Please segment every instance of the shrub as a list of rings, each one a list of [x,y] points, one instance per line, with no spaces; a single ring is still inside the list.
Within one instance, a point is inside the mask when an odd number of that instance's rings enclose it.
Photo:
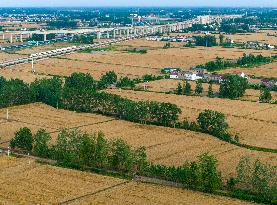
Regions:
[[[267,87],[263,88],[262,88],[260,92],[260,95],[259,100],[264,103],[267,103],[271,101],[272,99],[272,97],[270,91]]]

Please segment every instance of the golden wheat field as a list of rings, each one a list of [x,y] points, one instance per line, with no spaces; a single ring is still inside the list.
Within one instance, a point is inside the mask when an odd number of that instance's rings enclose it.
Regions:
[[[39,164],[31,160],[25,158],[19,159],[9,157],[0,157],[0,170],[1,174],[0,177],[1,184],[0,189],[0,204],[7,204],[56,204],[80,196],[101,190],[124,182],[124,180],[88,173],[44,165]]]
[[[181,43],[173,43],[173,48],[165,49],[161,49],[165,42],[148,41],[142,39],[125,42],[119,45],[118,45],[114,51],[89,53],[76,53],[58,58],[53,58],[35,62],[34,68],[37,74],[44,76],[49,75],[69,76],[74,72],[90,73],[95,79],[99,79],[104,74],[108,71],[114,71],[120,76],[127,76],[131,78],[136,78],[148,74],[159,75],[162,68],[167,67],[178,67],[186,70],[194,66],[213,60],[218,56],[227,59],[233,59],[241,57],[245,53],[249,54],[251,53],[256,55],[261,54],[267,56],[276,54],[276,51],[266,50],[257,51],[255,50],[245,50],[233,48],[224,48],[218,47],[206,48],[202,47],[192,48],[183,48]],[[275,64],[268,64],[257,68],[247,69],[231,69],[222,72],[235,72],[240,71],[250,75],[273,77],[276,75],[275,68]],[[24,70],[28,75],[24,75],[20,78],[29,82],[33,79],[37,79],[33,75],[28,73],[32,71],[31,63],[20,65],[10,68],[16,72]],[[58,44],[56,45],[50,45],[19,51],[20,54],[27,54],[39,52],[69,45],[67,44]],[[123,50],[130,47],[132,48],[145,47],[149,48],[147,54],[141,54],[129,53]],[[15,58],[21,56],[17,54],[15,55],[1,53],[3,60]]]
[[[8,205],[18,204],[22,205],[37,204],[59,204],[71,200],[68,204],[154,204],[188,204],[188,205],[205,203],[206,204],[226,204],[230,205],[245,204],[251,204],[251,203],[223,197],[185,190],[181,189],[141,183],[89,173],[39,164],[32,160],[24,158],[17,158],[0,156],[0,179],[1,183],[0,190],[0,203]]]
[[[110,90],[108,91],[134,100],[148,100],[164,102],[169,102],[178,105],[182,110],[182,119],[196,120],[199,113],[204,110],[207,109],[218,111],[224,113],[230,126],[231,133],[239,135],[242,143],[258,146],[272,148],[277,148],[277,125],[276,127],[277,119],[277,106],[273,104],[263,104],[256,102],[242,101],[214,98],[190,96],[180,96],[172,94],[168,94],[148,92],[141,92],[122,90]]]
[[[7,147],[10,139],[14,136],[14,132],[23,127],[28,127],[34,132],[40,128],[43,128],[50,132],[53,138],[53,144],[60,129],[64,128],[77,129],[90,133],[101,131],[110,139],[115,139],[122,138],[135,147],[145,146],[147,151],[148,158],[151,162],[169,165],[181,165],[187,160],[195,160],[201,154],[208,152],[216,156],[219,162],[219,169],[223,172],[223,176],[226,177],[234,174],[236,166],[242,155],[251,155],[254,159],[259,158],[263,161],[277,166],[277,154],[252,151],[234,146],[208,135],[184,130],[138,124],[93,114],[77,113],[69,111],[56,109],[42,104],[37,103],[28,105],[20,106],[9,108],[9,121],[5,120],[6,113],[6,109],[1,109],[0,114],[1,118],[0,125],[1,146]]]
[[[197,205],[201,204],[210,205],[218,205],[222,204],[227,205],[251,204],[251,203],[217,196],[213,196],[206,194],[185,190],[174,188],[165,187],[161,186],[148,184],[132,182],[128,184],[119,188],[118,188],[89,197],[83,200],[77,201],[73,204],[87,205],[98,204],[114,204],[119,205],[123,203],[126,204],[131,204],[135,205],[146,204],[152,205],[153,204],[165,205],[170,204]]]
[[[143,89],[144,89],[144,85],[148,91],[161,92],[172,92],[176,91],[176,89],[179,83],[183,86],[184,85],[184,81],[180,80],[166,79],[161,79],[163,80],[152,81],[145,83],[141,83],[137,85],[138,88]],[[239,99],[243,100],[254,101],[259,101],[260,92],[259,90],[247,89],[245,95]],[[207,96],[209,84],[207,83],[203,83],[203,92],[202,96]],[[215,84],[212,86],[214,94],[219,92],[219,85]],[[194,92],[196,86],[196,82],[194,81],[189,81],[190,84],[193,91]],[[272,98],[273,100],[277,100],[277,92],[271,92]]]
[[[8,53],[0,52],[0,62],[5,61],[11,60],[24,57],[23,55],[15,54]]]

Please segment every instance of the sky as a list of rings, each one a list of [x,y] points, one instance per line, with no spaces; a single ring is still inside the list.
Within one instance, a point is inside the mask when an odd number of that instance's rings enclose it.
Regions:
[[[197,7],[207,6],[216,7],[273,7],[277,8],[277,0],[0,0],[0,7],[53,7],[57,6],[62,7],[72,7],[76,6],[83,7],[114,6],[119,6],[117,7],[126,6],[155,6],[159,7],[164,6],[192,7],[190,6]]]

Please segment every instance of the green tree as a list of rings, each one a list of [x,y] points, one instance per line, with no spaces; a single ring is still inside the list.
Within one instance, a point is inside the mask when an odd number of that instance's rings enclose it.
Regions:
[[[104,75],[103,75],[98,83],[98,87],[99,89],[103,89],[107,87],[109,85],[115,84],[117,81],[117,76],[115,72],[114,71],[110,71],[108,72]]]
[[[57,106],[61,103],[62,85],[62,80],[58,77],[54,77],[51,79],[45,79],[37,80],[31,83],[30,88],[36,99],[36,101],[39,101],[47,104],[53,106]]]
[[[203,131],[217,137],[226,141],[230,141],[231,139],[228,133],[228,127],[229,127],[226,121],[224,114],[216,111],[209,110],[205,110],[198,115],[197,121],[199,125]]]
[[[212,87],[212,83],[209,83],[208,92],[208,97],[212,98],[213,96],[214,98],[213,88]]]
[[[186,82],[184,90],[184,94],[188,96],[191,95],[192,92],[190,83],[187,81]]]
[[[51,137],[49,133],[48,133],[43,129],[39,129],[35,135],[34,136],[34,151],[35,155],[36,155],[40,157],[50,157],[50,149],[48,145],[48,144],[51,139]]]
[[[183,89],[181,83],[178,83],[178,85],[176,91],[177,95],[182,95],[183,91]]]
[[[0,103],[0,107],[8,107],[16,105],[26,104],[29,103],[34,102],[34,97],[28,85],[21,80],[15,79],[11,79],[13,80],[6,81],[3,85],[0,91],[0,99],[1,99]]]
[[[196,81],[196,83],[195,94],[198,95],[202,94],[203,90],[202,82],[203,81],[200,80]]]
[[[224,37],[225,39],[224,35],[221,34],[219,35],[220,45],[223,45],[224,43]]]
[[[28,151],[32,151],[33,147],[33,137],[32,133],[30,129],[26,127],[22,128],[21,128],[15,133],[15,137],[10,141],[10,145],[12,149],[17,148]]]
[[[218,190],[222,187],[222,184],[221,175],[218,169],[217,161],[214,156],[213,156],[206,153],[204,154],[199,156],[199,166],[201,174],[201,178],[203,189],[206,192],[213,193]]]
[[[108,141],[106,140],[104,135],[102,132],[98,132],[95,136],[96,141],[95,142],[94,159],[94,163],[96,167],[100,167],[104,168],[106,167],[108,163],[108,159],[109,155],[110,145]]]
[[[80,73],[72,73],[67,79],[66,77],[64,88],[67,89],[74,89],[79,91],[80,92],[84,90],[94,90],[96,89],[95,84],[96,84],[94,80],[91,75],[87,73],[88,74]]]
[[[120,79],[117,83],[117,87],[123,88],[126,87],[134,88],[135,86],[135,85],[134,81],[130,79],[127,77],[122,77],[124,78],[120,78]]]
[[[276,199],[277,193],[277,168],[268,164],[265,164],[258,160],[255,161],[251,160],[249,156],[243,156],[240,161],[236,169],[237,171],[237,175],[236,180],[238,188],[248,191],[250,193],[255,194],[257,201],[270,204]]]
[[[166,45],[163,46],[163,49],[167,49],[171,47],[171,44],[168,42],[164,44]]]
[[[227,98],[234,99],[241,97],[244,95],[248,85],[247,79],[241,77],[237,75],[226,75],[224,78],[223,82],[221,83],[219,93],[219,97],[223,98]]]
[[[110,160],[111,164],[114,169],[122,171],[127,172],[131,171],[133,167],[133,157],[131,148],[124,140],[120,139],[113,141],[112,145],[112,155],[110,156]]]
[[[259,100],[264,103],[267,103],[271,101],[272,100],[272,96],[269,89],[266,87],[264,89],[263,87],[260,91],[260,95]]]

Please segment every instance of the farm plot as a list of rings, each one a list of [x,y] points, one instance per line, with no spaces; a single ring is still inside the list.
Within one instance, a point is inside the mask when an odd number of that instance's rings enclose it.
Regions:
[[[168,94],[145,92],[139,92],[123,90],[122,91],[116,90],[109,90],[109,92],[113,93],[136,100],[154,100],[162,102],[169,102],[178,105],[182,110],[182,119],[186,118],[190,120],[196,120],[199,113],[206,109],[215,110],[224,113],[230,126],[230,129],[233,134],[238,134],[242,143],[263,147],[273,148],[277,149],[277,118],[276,120],[277,112],[277,106],[272,104],[264,104],[253,102],[233,100],[190,96],[180,96],[172,94]]]
[[[233,48],[229,48],[213,47],[209,48],[201,47],[194,48],[174,48],[164,49],[150,50],[145,54],[134,54],[123,52],[120,53],[116,52],[111,52],[95,54],[81,54],[77,53],[66,56],[68,57],[66,58],[78,60],[80,59],[85,60],[89,60],[98,61],[103,63],[107,63],[129,65],[144,67],[155,68],[159,68],[159,70],[165,67],[177,67],[187,69],[194,66],[205,63],[212,60],[215,60],[216,57],[223,57],[226,59],[236,59],[240,57],[245,53],[249,54],[251,53],[255,55],[261,54],[267,56],[272,55],[275,51],[265,50],[257,51],[249,50],[245,50]],[[152,44],[161,43],[153,41]]]
[[[0,191],[0,204],[57,204],[64,201],[94,192],[126,182],[124,180],[88,173],[44,165],[39,164],[29,159],[19,159],[3,157],[0,157],[0,170],[1,174],[0,179],[1,184]]]
[[[277,78],[277,62],[274,62],[269,64],[258,66],[259,67],[247,68],[233,68],[220,71],[218,72],[220,73],[224,73],[224,74],[228,73],[243,72],[248,75],[250,76],[253,75],[257,77],[264,77],[262,78],[272,77]]]
[[[127,76],[130,78],[135,78],[140,77],[146,74],[151,74],[158,75],[160,70],[161,69],[155,68],[144,67],[129,65],[124,65],[120,63],[113,63],[96,61],[90,60],[92,61],[77,60],[52,58],[47,60],[36,62],[34,66],[36,71],[40,75],[49,75],[68,76],[75,72],[90,73],[95,79],[99,79],[102,75],[109,71],[115,71],[118,76]],[[25,64],[23,65],[18,65],[13,69],[18,70],[26,70],[31,72],[31,64]],[[81,57],[87,54],[76,54]],[[91,55],[93,54],[88,54]]]
[[[11,60],[19,58],[26,57],[24,55],[14,54],[8,53],[0,52],[0,62],[5,61]]]
[[[0,178],[1,186],[0,203],[3,204],[57,204],[68,201],[68,204],[123,204],[187,204],[226,204],[230,205],[245,204],[251,204],[251,203],[223,197],[186,190],[158,185],[147,184],[136,182],[131,182],[126,180],[73,170],[39,164],[31,160],[23,158],[18,159],[16,158],[2,156],[0,159],[0,170],[1,174]]]
[[[234,174],[236,165],[242,155],[247,154],[255,158],[260,158],[262,161],[277,165],[277,158],[276,154],[258,152],[240,148],[221,141],[209,135],[183,130],[155,126],[143,125],[115,119],[99,115],[91,114],[78,113],[62,110],[58,110],[42,104],[32,104],[30,105],[14,107],[9,109],[11,121],[7,122],[3,117],[0,122],[0,133],[2,146],[7,146],[10,139],[14,136],[14,132],[20,128],[26,126],[30,128],[34,133],[38,128],[43,128],[50,132],[54,141],[58,133],[60,128],[69,128],[73,129],[77,128],[88,133],[93,133],[101,131],[111,139],[116,139],[121,138],[125,140],[133,146],[137,147],[146,146],[147,155],[149,160],[154,163],[160,163],[170,165],[181,165],[187,160],[195,160],[197,156],[206,152],[213,154],[219,159],[219,167],[225,177],[229,176]],[[5,109],[1,109],[0,114],[5,117]],[[226,159],[229,162],[226,164]],[[17,120],[12,121],[13,118]]]
[[[137,87],[143,89],[145,85],[146,86],[148,91],[161,92],[175,92],[179,82],[182,86],[184,82],[185,81],[180,80],[164,79],[161,80],[158,80],[145,83],[138,84]],[[260,92],[259,90],[247,89],[245,95],[240,99],[244,100],[255,101],[259,101]],[[208,83],[204,83],[202,84],[203,88],[203,96],[207,96],[209,84]],[[215,84],[212,86],[214,94],[219,92],[219,85]],[[191,85],[193,91],[194,91],[196,86],[196,82],[194,81],[188,81]],[[277,92],[271,92],[273,100],[277,100]]]
[[[10,79],[18,79],[22,80],[27,83],[30,83],[38,79],[46,78],[50,78],[50,76],[45,75],[31,72],[31,66],[29,63],[27,66],[27,64],[23,66],[29,69],[23,69],[24,68],[18,69],[9,68],[7,69],[1,69],[0,72],[0,76],[4,77],[4,78],[9,80]],[[28,67],[29,64],[29,68]]]
[[[73,204],[87,205],[98,204],[131,204],[136,205],[145,204],[154,205],[158,204],[165,205],[169,204],[176,205],[174,204],[193,205],[203,204],[210,205],[218,205],[222,204],[229,205],[241,205],[252,204],[252,203],[240,201],[238,200],[205,194],[199,192],[195,192],[181,189],[149,184],[131,182],[125,186],[123,186],[97,194],[92,197],[89,197],[82,200],[77,201]]]

